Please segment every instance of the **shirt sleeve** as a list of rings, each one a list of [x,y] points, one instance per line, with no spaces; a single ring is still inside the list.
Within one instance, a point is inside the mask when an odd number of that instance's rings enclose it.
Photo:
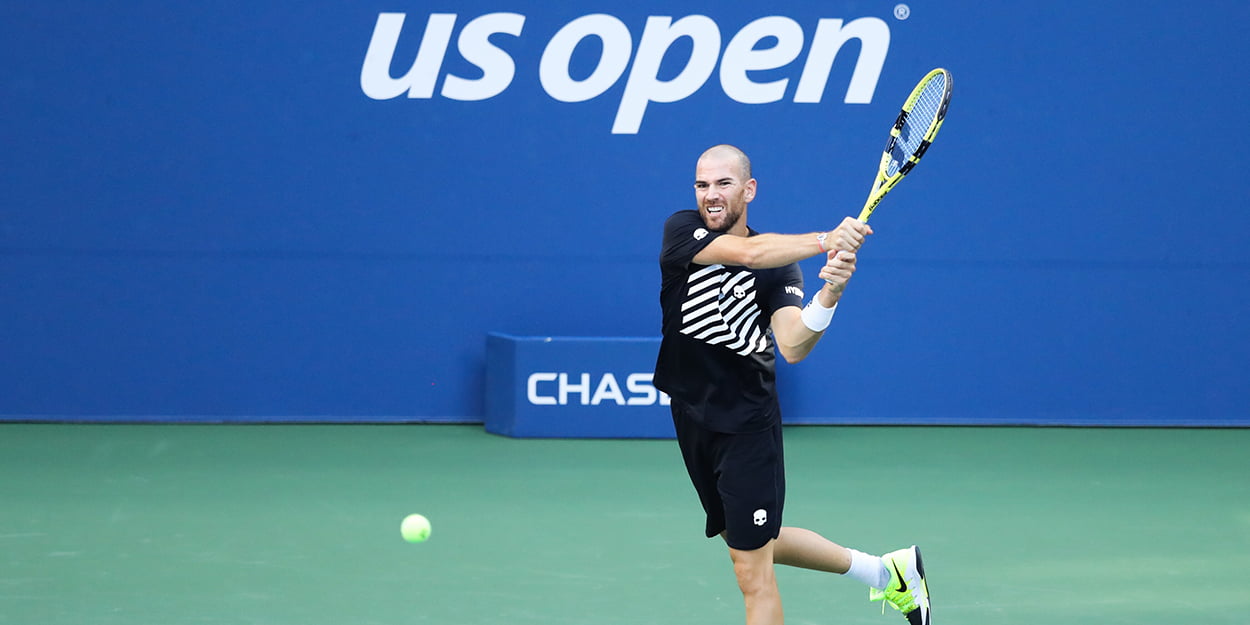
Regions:
[[[796,306],[802,308],[804,299],[802,272],[798,264],[791,264],[779,269],[778,286],[771,291],[767,305],[770,311],[774,312],[786,306]]]
[[[716,238],[723,233],[708,231],[697,211],[685,210],[672,214],[665,223],[660,263],[662,267],[674,267],[683,269],[691,263],[694,257]]]

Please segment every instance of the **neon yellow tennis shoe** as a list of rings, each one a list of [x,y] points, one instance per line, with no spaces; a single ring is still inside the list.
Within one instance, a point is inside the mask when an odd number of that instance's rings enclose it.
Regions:
[[[882,561],[890,573],[890,580],[884,590],[870,589],[869,600],[874,601],[881,600],[888,603],[903,614],[911,625],[931,625],[929,594],[920,552],[916,545],[912,547],[891,552],[882,556]]]

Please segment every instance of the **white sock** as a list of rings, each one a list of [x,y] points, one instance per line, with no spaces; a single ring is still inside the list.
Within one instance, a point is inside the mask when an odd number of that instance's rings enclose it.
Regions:
[[[884,588],[889,582],[890,574],[880,557],[871,555],[852,549],[848,549],[851,553],[851,565],[846,574],[851,577],[879,590]]]

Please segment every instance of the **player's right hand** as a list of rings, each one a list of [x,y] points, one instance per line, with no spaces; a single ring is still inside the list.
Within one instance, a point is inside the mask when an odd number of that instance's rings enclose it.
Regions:
[[[841,294],[855,271],[856,265],[856,255],[850,252],[840,251],[829,251],[827,255],[826,265],[820,269],[819,277],[826,282],[825,290],[828,290],[830,295],[835,297],[832,301],[822,301],[827,307],[837,302],[836,297]]]

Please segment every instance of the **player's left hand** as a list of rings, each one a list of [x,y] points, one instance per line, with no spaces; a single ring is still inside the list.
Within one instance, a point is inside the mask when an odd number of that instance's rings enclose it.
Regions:
[[[857,252],[865,241],[866,237],[873,233],[871,227],[851,217],[846,217],[835,229],[829,232],[825,244],[829,250],[840,250],[853,253]]]

